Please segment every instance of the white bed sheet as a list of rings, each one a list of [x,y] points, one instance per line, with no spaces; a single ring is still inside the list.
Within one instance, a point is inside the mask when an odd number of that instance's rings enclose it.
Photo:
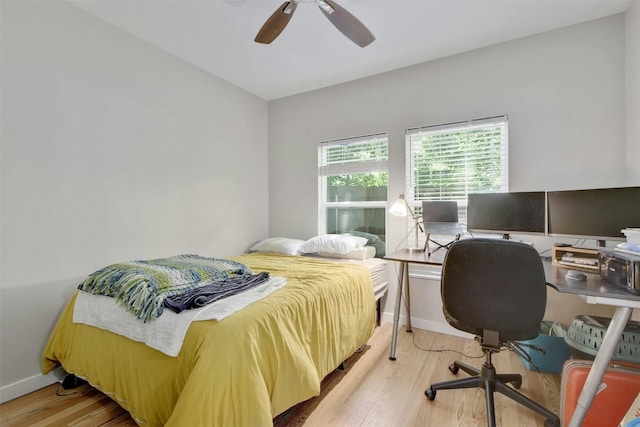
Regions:
[[[237,294],[196,309],[186,310],[179,314],[175,313],[168,309],[164,310],[162,315],[153,321],[145,323],[137,319],[118,304],[114,298],[79,291],[74,307],[73,318],[73,323],[81,323],[100,328],[145,344],[172,357],[176,357],[180,352],[185,336],[190,324],[195,321],[212,320],[220,321],[246,306],[262,299],[286,285],[286,278],[274,276],[269,281],[244,292]]]

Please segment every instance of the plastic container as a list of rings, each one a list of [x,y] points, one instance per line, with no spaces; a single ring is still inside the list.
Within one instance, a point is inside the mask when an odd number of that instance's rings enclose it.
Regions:
[[[620,231],[625,235],[628,244],[629,243],[635,245],[640,246],[640,228],[627,228]]]
[[[594,359],[602,343],[607,328],[611,320],[610,318],[585,315],[580,315],[573,319],[565,337],[566,343],[570,346],[573,357],[587,359]],[[636,364],[640,364],[640,322],[629,320],[617,344],[612,357],[612,361],[617,360]]]
[[[534,365],[524,358],[520,357],[524,365],[530,370],[560,374],[562,370],[564,362],[571,357],[571,349],[565,341],[564,337],[566,332],[560,324],[548,321],[542,321],[540,328],[540,333],[537,338],[520,342],[524,344],[533,345],[544,349],[545,354],[527,347],[522,347],[523,351],[530,357]]]

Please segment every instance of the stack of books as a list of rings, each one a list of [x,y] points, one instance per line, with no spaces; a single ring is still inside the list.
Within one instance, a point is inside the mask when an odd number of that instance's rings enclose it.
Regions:
[[[570,252],[563,254],[561,258],[557,262],[562,265],[579,267],[589,269],[596,270],[600,267],[598,265],[599,263],[598,258],[583,257],[579,257]]]

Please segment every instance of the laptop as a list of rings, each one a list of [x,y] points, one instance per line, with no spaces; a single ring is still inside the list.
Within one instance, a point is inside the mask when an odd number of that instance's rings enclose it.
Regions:
[[[422,201],[423,222],[425,234],[446,235],[462,235],[464,232],[458,221],[458,209],[456,201]]]

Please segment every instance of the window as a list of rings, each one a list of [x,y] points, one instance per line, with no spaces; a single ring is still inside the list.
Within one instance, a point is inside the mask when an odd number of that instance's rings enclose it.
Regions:
[[[384,243],[386,235],[387,166],[388,152],[388,139],[386,133],[370,136],[323,142],[319,148],[319,166],[320,204],[319,229],[321,233],[340,233],[357,232],[375,235]]]
[[[413,205],[417,212],[421,213],[421,200],[453,200],[458,202],[459,222],[466,224],[467,194],[477,192],[495,192],[508,191],[508,124],[506,116],[489,118],[406,130],[407,184],[406,194],[408,202]],[[410,228],[414,225],[411,220]]]

